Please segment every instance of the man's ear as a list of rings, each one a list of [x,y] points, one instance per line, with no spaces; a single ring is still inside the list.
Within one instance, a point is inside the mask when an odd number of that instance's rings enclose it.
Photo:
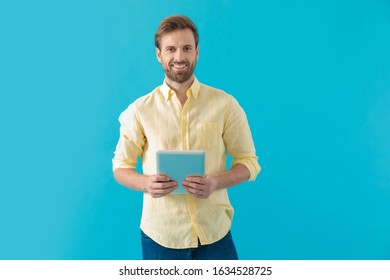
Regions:
[[[156,47],[156,56],[159,62],[160,64],[161,62],[161,53],[160,49]]]
[[[197,53],[196,56],[196,60],[198,60],[199,56],[199,44],[196,48]]]

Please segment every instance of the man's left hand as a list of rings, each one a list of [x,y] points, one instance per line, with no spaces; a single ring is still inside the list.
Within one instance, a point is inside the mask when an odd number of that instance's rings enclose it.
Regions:
[[[206,199],[217,189],[218,185],[217,181],[215,176],[200,177],[198,176],[189,176],[185,178],[187,179],[182,181],[183,188],[184,187],[187,191],[187,192],[193,195],[198,198]]]

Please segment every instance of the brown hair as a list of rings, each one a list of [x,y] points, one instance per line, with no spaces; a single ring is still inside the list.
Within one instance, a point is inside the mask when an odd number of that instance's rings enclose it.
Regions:
[[[187,28],[191,29],[194,35],[195,41],[195,46],[199,45],[198,44],[199,39],[199,35],[197,31],[197,28],[193,22],[187,16],[181,15],[174,15],[166,18],[162,20],[159,26],[155,35],[155,45],[159,50],[160,48],[161,40],[163,36],[170,32],[181,29],[185,29]]]

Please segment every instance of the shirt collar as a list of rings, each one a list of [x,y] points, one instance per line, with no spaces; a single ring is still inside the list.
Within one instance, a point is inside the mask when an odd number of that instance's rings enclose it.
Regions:
[[[198,95],[199,97],[200,89],[200,82],[196,79],[198,78],[194,77],[194,80],[190,88],[188,89],[187,94],[188,97],[192,95],[194,99],[197,99]],[[174,92],[168,85],[164,79],[164,81],[162,85],[161,84],[160,90],[163,95],[165,100],[168,101],[170,98],[174,93]]]

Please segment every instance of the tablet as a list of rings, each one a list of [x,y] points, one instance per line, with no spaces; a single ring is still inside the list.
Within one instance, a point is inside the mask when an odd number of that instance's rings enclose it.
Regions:
[[[188,176],[205,176],[205,151],[199,150],[190,150],[186,151],[176,150],[166,150],[162,151],[156,151],[157,173],[159,174],[163,174],[170,177],[170,178],[178,183],[178,188],[170,194],[186,194],[187,192],[182,186],[182,181]]]

